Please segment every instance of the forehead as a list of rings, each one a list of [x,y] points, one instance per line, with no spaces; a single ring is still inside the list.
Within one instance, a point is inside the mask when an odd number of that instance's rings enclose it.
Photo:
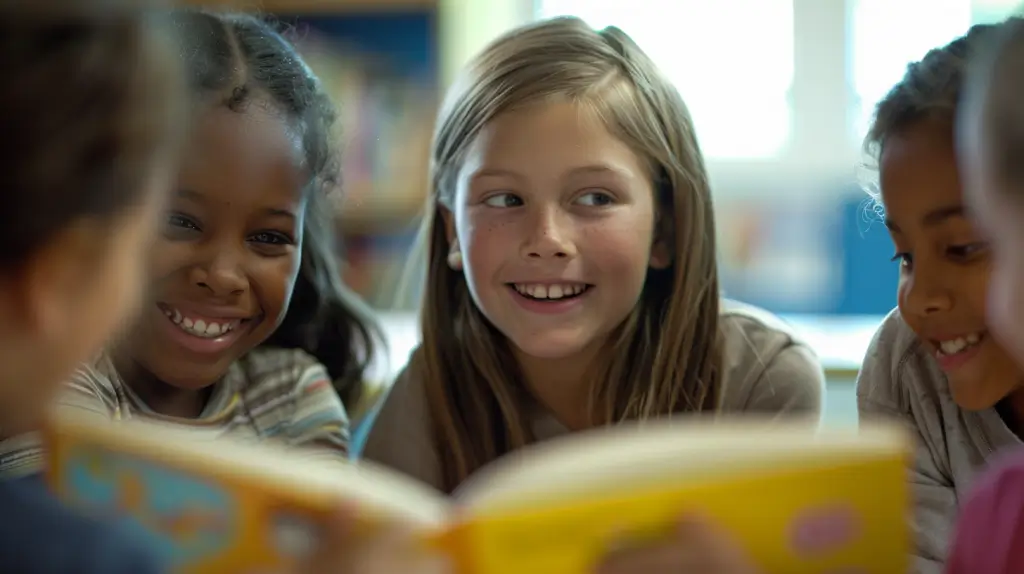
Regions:
[[[963,201],[961,184],[954,144],[952,126],[948,121],[923,121],[895,133],[886,140],[879,164],[879,170],[882,198],[888,218],[898,221],[913,217],[940,206],[959,204]]]
[[[529,168],[529,175],[539,177],[559,175],[566,170],[585,165],[600,164],[638,176],[646,175],[643,162],[626,144],[611,133],[595,111],[587,106],[558,101],[531,105],[500,114],[483,129],[470,148],[465,169],[471,173],[485,166],[503,168]]]
[[[307,178],[303,164],[302,143],[300,136],[289,124],[285,117],[268,107],[253,103],[244,111],[238,112],[219,106],[199,112],[182,158],[181,179],[187,183],[198,180],[203,183],[201,191],[248,189],[254,191],[270,188],[293,191],[303,188]]]

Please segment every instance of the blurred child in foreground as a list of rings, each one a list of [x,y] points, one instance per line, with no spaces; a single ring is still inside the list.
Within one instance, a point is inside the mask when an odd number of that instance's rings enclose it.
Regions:
[[[104,2],[99,7],[82,0],[48,0],[31,5],[4,0],[0,5],[0,61],[9,79],[0,90],[0,128],[13,145],[0,158],[6,204],[0,212],[0,380],[0,427],[6,436],[36,430],[59,387],[79,364],[93,357],[136,311],[142,298],[146,259],[151,251],[176,166],[175,133],[182,120],[184,96],[177,56],[155,25],[155,16],[131,3]],[[15,573],[148,574],[162,571],[159,561],[125,524],[108,524],[80,516],[60,504],[34,480],[0,480],[0,570]],[[296,570],[305,574],[375,574],[432,572],[431,566],[405,553],[407,537],[393,532],[356,546],[345,544],[353,520],[343,511],[328,526],[314,555]]]
[[[1024,198],[1024,26],[1024,20],[1014,18],[1007,22],[971,63],[970,74],[960,118],[958,143],[969,203],[973,213],[991,238],[994,257],[993,273],[989,288],[988,315],[991,328],[1019,363],[1024,364]],[[1024,571],[1024,451],[1017,450],[1001,459],[978,483],[962,508],[948,563],[949,574],[1016,574]]]
[[[0,59],[7,79],[0,90],[0,130],[11,144],[0,157],[5,206],[0,211],[0,424],[5,435],[36,429],[55,391],[77,364],[95,354],[137,305],[141,291],[143,264],[170,179],[172,133],[179,118],[178,75],[171,52],[147,22],[148,14],[131,3],[104,3],[102,10],[83,0],[46,0],[32,4],[5,0],[0,5]],[[0,554],[3,572],[53,572],[147,574],[158,570],[158,564],[126,530],[78,516],[60,504],[34,482],[0,481]]]
[[[894,245],[894,260],[899,262],[898,307],[885,319],[869,348],[857,381],[858,411],[862,422],[882,417],[904,423],[919,443],[908,476],[914,491],[913,527],[915,538],[912,574],[937,574],[943,571],[950,537],[959,506],[978,473],[998,450],[1019,446],[1024,375],[1001,341],[990,335],[986,312],[986,296],[992,268],[991,249],[986,237],[964,206],[966,200],[957,166],[954,126],[969,56],[999,29],[993,25],[978,25],[948,44],[931,50],[919,61],[909,65],[904,76],[879,103],[866,145],[878,165],[879,186],[877,198]]]

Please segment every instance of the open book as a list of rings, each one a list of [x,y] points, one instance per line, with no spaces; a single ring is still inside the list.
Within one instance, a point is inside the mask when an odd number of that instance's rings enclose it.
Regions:
[[[873,427],[858,431],[816,430],[815,426],[702,421],[632,424],[585,432],[528,447],[481,470],[450,498],[391,470],[368,464],[329,460],[280,447],[196,438],[192,433],[156,423],[131,422],[109,423],[64,414],[54,417],[45,431],[50,486],[65,500],[88,511],[126,515],[181,572],[201,574],[264,571],[290,563],[311,549],[319,524],[340,500],[354,501],[365,516],[366,529],[387,520],[405,520],[422,528],[425,551],[447,552],[462,574],[585,574],[625,532],[640,538],[666,536],[684,513],[695,512],[715,520],[736,537],[767,574],[823,574],[838,572],[885,574],[906,571],[910,545],[908,529],[909,499],[904,474],[912,444],[899,428]]]

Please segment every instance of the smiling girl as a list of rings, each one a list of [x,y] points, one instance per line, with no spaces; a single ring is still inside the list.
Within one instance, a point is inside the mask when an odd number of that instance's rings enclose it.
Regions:
[[[692,122],[679,94],[628,36],[613,27],[599,32],[575,18],[559,18],[523,27],[496,41],[474,60],[450,92],[439,116],[433,147],[426,296],[422,313],[422,343],[389,394],[369,437],[364,455],[450,493],[483,465],[531,443],[598,426],[681,414],[737,412],[818,420],[824,376],[814,355],[781,321],[760,310],[720,300],[712,200]],[[617,562],[624,572],[679,568],[682,542],[658,559]]]
[[[139,319],[109,351],[77,374],[61,401],[64,406],[86,409],[112,419],[153,418],[186,425],[213,437],[229,432],[256,440],[278,440],[293,445],[326,447],[345,455],[349,424],[339,394],[351,397],[373,352],[374,330],[363,309],[341,283],[334,252],[327,195],[336,186],[336,153],[330,141],[334,112],[320,85],[291,45],[265,23],[250,16],[181,12],[173,18],[194,95],[192,130],[180,164],[161,236],[150,255],[150,292]],[[7,442],[6,469],[34,470],[38,450],[30,443]]]
[[[915,489],[914,527],[917,539],[913,572],[920,574],[941,573],[959,500],[963,498],[979,469],[1000,449],[1020,444],[1024,428],[1024,373],[989,330],[985,303],[993,263],[988,242],[967,212],[958,166],[953,127],[963,85],[967,59],[996,28],[976,25],[967,35],[931,52],[908,68],[906,75],[879,104],[868,142],[880,165],[880,198],[900,266],[898,305],[876,334],[859,376],[857,394],[861,420],[883,417],[904,421],[920,442],[909,477]]]

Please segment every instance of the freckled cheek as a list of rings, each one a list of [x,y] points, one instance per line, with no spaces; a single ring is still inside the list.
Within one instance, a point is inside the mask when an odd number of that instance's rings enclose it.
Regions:
[[[487,273],[497,268],[504,262],[516,256],[518,247],[522,242],[515,225],[508,222],[480,222],[466,225],[463,229],[459,230],[460,246],[464,259],[464,266],[468,267],[477,276]]]
[[[634,276],[646,273],[649,263],[652,238],[650,233],[645,233],[641,230],[615,226],[595,226],[584,230],[580,235],[579,248],[589,262],[606,273],[627,276]]]

